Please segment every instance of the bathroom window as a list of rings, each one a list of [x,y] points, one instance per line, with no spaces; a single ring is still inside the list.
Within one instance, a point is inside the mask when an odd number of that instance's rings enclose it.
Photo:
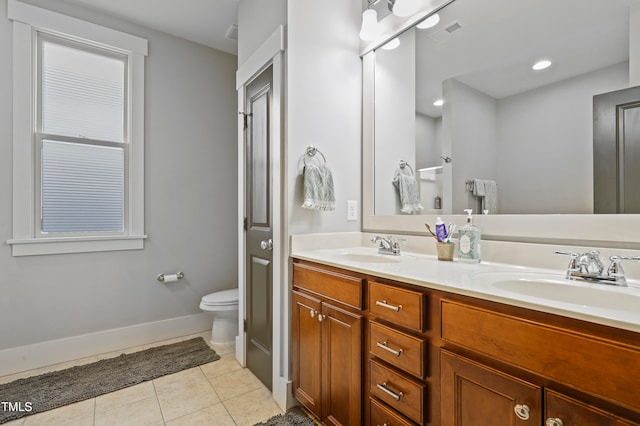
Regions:
[[[9,18],[13,20],[14,50],[13,56],[14,102],[13,239],[7,242],[12,245],[13,256],[134,249],[141,249],[145,238],[143,222],[143,136],[144,57],[148,51],[146,40],[13,0],[9,0]]]

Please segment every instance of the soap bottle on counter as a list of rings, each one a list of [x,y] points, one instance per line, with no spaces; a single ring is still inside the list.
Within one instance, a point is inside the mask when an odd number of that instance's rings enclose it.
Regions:
[[[479,228],[473,224],[472,209],[464,209],[467,214],[466,225],[459,229],[458,234],[458,258],[460,262],[469,263],[478,263],[481,261],[480,254],[480,242],[481,236]]]

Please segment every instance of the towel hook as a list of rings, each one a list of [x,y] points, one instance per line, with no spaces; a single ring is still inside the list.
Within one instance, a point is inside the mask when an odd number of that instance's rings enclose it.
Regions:
[[[446,156],[440,156],[441,159],[444,160],[445,163],[449,163],[453,160],[450,157]]]

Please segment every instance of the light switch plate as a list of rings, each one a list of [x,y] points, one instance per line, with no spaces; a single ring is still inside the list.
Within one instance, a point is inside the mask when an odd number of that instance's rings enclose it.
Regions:
[[[355,200],[347,200],[347,221],[357,221],[358,219],[358,210],[357,201]]]

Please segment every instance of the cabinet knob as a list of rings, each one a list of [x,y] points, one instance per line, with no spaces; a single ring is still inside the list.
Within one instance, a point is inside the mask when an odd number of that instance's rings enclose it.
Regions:
[[[310,311],[310,317],[313,318],[315,317],[316,313],[316,311],[312,309]]]
[[[547,418],[545,424],[547,426],[563,426],[563,421],[559,418]]]
[[[530,409],[527,405],[523,404],[516,404],[514,408],[514,411],[517,417],[522,420],[528,420],[530,416]]]
[[[321,322],[326,318],[326,315],[320,314],[318,314],[318,321]]]

